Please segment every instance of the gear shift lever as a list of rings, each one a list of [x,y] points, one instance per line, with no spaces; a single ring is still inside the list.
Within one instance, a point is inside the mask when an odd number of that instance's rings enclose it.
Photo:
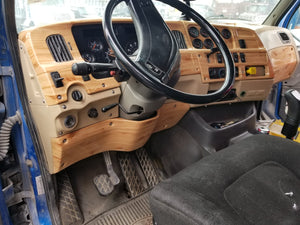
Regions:
[[[296,135],[300,121],[300,94],[298,91],[291,89],[292,90],[288,90],[285,94],[285,97],[288,104],[288,110],[286,119],[283,127],[281,133],[285,135],[287,137],[285,138],[291,139]]]

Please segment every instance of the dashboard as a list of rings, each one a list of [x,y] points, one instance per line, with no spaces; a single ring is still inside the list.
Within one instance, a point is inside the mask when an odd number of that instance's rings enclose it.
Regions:
[[[115,80],[110,70],[84,76],[77,76],[72,73],[72,67],[73,63],[88,62],[111,63],[114,57],[103,35],[102,22],[98,20],[78,20],[39,27],[23,31],[19,35],[19,46],[22,65],[31,111],[42,142],[50,173],[56,173],[73,164],[90,156],[109,150],[124,151],[132,151],[143,146],[153,133],[170,128],[179,122],[191,107],[199,107],[203,105],[192,105],[168,99],[153,117],[141,121],[128,120],[120,117],[119,101],[123,91],[121,82]],[[226,98],[212,104],[227,104],[246,101],[260,101],[266,99],[271,89],[273,84],[288,78],[292,75],[299,61],[296,46],[289,31],[281,28],[264,26],[240,26],[236,24],[213,24],[222,36],[232,55],[235,65],[235,84]],[[175,88],[187,92],[198,94],[205,94],[218,90],[224,81],[225,71],[223,58],[204,29],[192,22],[186,21],[166,21],[175,38],[181,52],[181,76]],[[116,35],[121,45],[128,55],[133,55],[138,48],[138,42],[132,21],[124,19],[113,20]]]

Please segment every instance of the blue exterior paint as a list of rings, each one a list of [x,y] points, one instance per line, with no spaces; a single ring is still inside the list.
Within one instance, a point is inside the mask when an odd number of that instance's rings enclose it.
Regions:
[[[287,28],[290,21],[295,11],[299,8],[300,2],[300,0],[297,0],[294,4],[289,10],[286,14],[282,19],[278,25],[280,27],[282,27]]]
[[[282,84],[282,82],[280,82],[279,84],[278,82],[277,93],[276,102],[275,111],[275,115],[277,119],[281,119],[279,113],[280,106],[281,100]]]
[[[10,225],[12,224],[11,221],[9,217],[9,213],[7,207],[5,203],[5,199],[2,191],[0,191],[0,220],[2,220],[3,225]],[[2,188],[1,179],[0,181],[0,190],[2,190],[3,186]]]
[[[22,125],[15,125],[12,134],[12,139],[14,147],[17,151],[18,159],[22,174],[23,182],[23,190],[32,192],[35,198],[26,198],[25,200],[29,208],[31,219],[34,224],[52,224],[51,221],[47,205],[45,194],[38,195],[36,180],[36,177],[40,176],[40,170],[31,136],[24,117],[23,109],[22,107],[15,77],[16,76],[13,69],[13,64],[6,33],[3,15],[3,6],[4,0],[0,0],[0,42],[1,40],[0,46],[6,46],[7,51],[0,53],[0,65],[12,69],[2,77],[2,81],[4,89],[4,101],[6,108],[7,117],[15,114],[17,110],[20,112],[22,119]],[[11,224],[6,204],[5,205],[1,182],[0,185],[0,214],[4,224]],[[30,167],[25,163],[28,159],[32,161],[32,166]]]
[[[10,219],[9,212],[7,206],[5,202],[5,197],[2,191],[3,187],[0,178],[0,214],[1,220],[4,225],[8,225],[12,224],[11,220]],[[2,0],[0,0],[0,23],[0,46],[2,46],[4,50],[5,48],[6,50],[5,37],[5,32],[3,23],[2,6]],[[6,66],[7,64],[8,66],[8,61],[5,55],[0,54],[0,65]],[[0,72],[2,71],[0,66]]]

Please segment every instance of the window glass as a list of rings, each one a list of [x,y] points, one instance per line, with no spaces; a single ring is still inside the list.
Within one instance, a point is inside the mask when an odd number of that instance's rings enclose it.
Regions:
[[[47,24],[79,19],[97,18],[98,19],[102,18],[107,4],[109,0],[15,0],[15,10],[17,29],[19,31],[30,27],[46,25]],[[280,0],[199,0],[191,1],[191,6],[204,17],[210,21],[219,20],[233,20],[251,23],[261,24],[278,2]],[[153,2],[164,19],[169,20],[179,20],[181,16],[181,12],[161,2],[153,0]],[[116,17],[129,17],[130,15],[127,7],[123,1],[115,10],[114,15]]]

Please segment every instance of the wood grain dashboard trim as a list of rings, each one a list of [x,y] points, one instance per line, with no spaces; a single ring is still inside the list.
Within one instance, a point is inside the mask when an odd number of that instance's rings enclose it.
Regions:
[[[294,53],[297,52],[293,46],[282,46],[284,47],[280,47],[270,50],[268,53],[270,57],[270,62],[271,74],[272,72],[274,78],[273,82],[276,83],[280,82],[289,78],[290,78],[296,68],[296,67],[298,63],[297,55]]]
[[[81,77],[74,76],[71,71],[72,64],[76,62],[82,62],[83,60],[78,49],[72,33],[72,25],[99,24],[102,20],[80,20],[78,21],[73,21],[46,26],[21,32],[19,38],[24,43],[32,62],[46,102],[49,106],[59,104],[68,101],[67,91],[69,87],[75,83],[82,84],[88,94],[92,94],[109,89],[119,87],[119,84],[112,78],[108,78],[100,80],[95,79],[91,76],[91,81],[84,82]],[[255,31],[248,28],[243,28],[230,25],[214,25],[217,29],[221,30],[225,28],[229,29],[232,34],[231,38],[225,40],[231,51],[238,54],[242,53],[246,54],[247,60],[245,63],[239,62],[235,64],[239,70],[239,74],[236,80],[249,79],[266,79],[273,78],[274,73],[269,73],[269,65],[267,52]],[[167,23],[170,29],[180,31],[183,35],[188,49],[181,49],[181,75],[200,75],[204,83],[220,82],[224,79],[210,79],[208,70],[212,67],[224,67],[224,63],[218,63],[216,54],[211,55],[209,62],[207,59],[210,50],[206,49],[195,49],[192,44],[192,39],[188,33],[188,28],[192,26],[200,27],[193,22],[181,21],[168,21]],[[46,41],[47,37],[54,34],[59,34],[63,36],[74,59],[67,62],[55,62],[48,48]],[[247,77],[245,74],[245,66],[252,66],[261,65],[265,65],[267,73],[263,76]],[[64,79],[63,82],[65,86],[56,89],[51,79],[50,72],[58,71]],[[238,43],[238,39],[243,39],[247,44],[247,49],[241,49]],[[129,19],[118,19],[113,22],[124,23],[128,23],[133,22]]]
[[[169,128],[177,124],[190,108],[189,104],[178,102],[173,103],[164,104],[155,117],[146,120],[140,121],[127,120],[120,118],[109,119],[60,137],[51,139],[53,162],[53,168],[49,168],[51,173],[56,173],[78,161],[99,153],[111,150],[116,151],[133,151],[143,146],[147,141],[153,132],[157,132],[161,130]]]
[[[118,82],[112,77],[99,80],[95,79],[91,76],[89,81],[83,81],[82,76],[74,76],[71,70],[72,64],[78,62],[82,62],[83,60],[80,54],[73,36],[71,30],[72,27],[75,22],[71,22],[69,23],[63,23],[41,27],[39,28],[21,32],[18,38],[24,43],[29,55],[45,98],[46,102],[49,106],[59,104],[68,101],[67,92],[69,87],[75,84],[81,84],[85,89],[87,94],[91,94],[115,88],[120,86]],[[73,57],[73,60],[65,62],[56,62],[49,51],[46,41],[47,37],[54,34],[59,34],[63,36],[69,47],[70,52]],[[49,73],[58,71],[60,75],[63,79],[64,87],[56,88]]]

